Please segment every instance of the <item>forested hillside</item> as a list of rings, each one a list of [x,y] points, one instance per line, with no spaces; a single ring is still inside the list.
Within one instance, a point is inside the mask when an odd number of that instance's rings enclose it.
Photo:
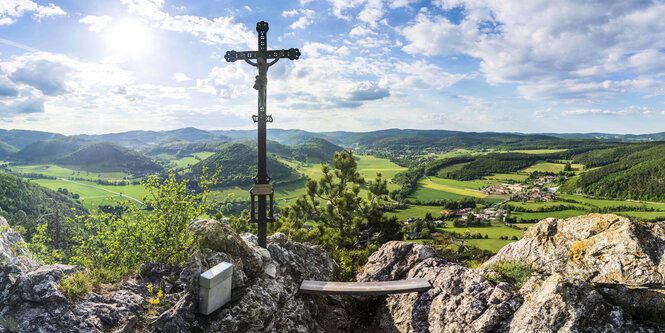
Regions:
[[[73,200],[72,195],[56,192],[35,184],[29,181],[4,172],[0,172],[0,215],[4,216],[9,222],[12,227],[22,232],[24,237],[29,241],[36,228],[36,222],[41,217],[43,222],[51,221],[55,218],[55,214],[58,213],[60,218],[64,219],[87,213],[86,209],[77,201]]]
[[[590,170],[584,173],[563,188],[569,191],[579,189],[584,193],[596,196],[623,199],[647,200],[660,201],[665,200],[665,142],[654,142],[650,143],[635,144],[588,152],[575,156],[574,160],[587,166]]]
[[[64,156],[72,153],[76,151],[86,143],[86,140],[79,137],[65,137],[63,138],[35,142],[28,145],[19,151],[12,155],[13,159],[23,163],[52,163],[56,160]]]
[[[110,142],[91,142],[85,144],[79,149],[54,161],[55,164],[66,166],[74,166],[82,170],[97,172],[125,172],[134,175],[142,175],[160,172],[163,169],[149,158],[139,153]]]
[[[0,159],[5,159],[14,153],[18,151],[19,150],[15,147],[3,142],[0,142]]]
[[[173,156],[176,158],[181,158],[194,153],[203,152],[214,152],[219,151],[230,142],[225,141],[199,142],[177,141],[175,142],[166,143],[155,147],[150,148],[144,151],[145,155],[154,156],[164,154]]]
[[[287,146],[274,141],[267,142],[267,152],[287,159],[291,159],[303,162],[316,163],[331,162],[334,156],[334,153],[345,149],[324,139],[318,138],[313,138],[299,145],[293,146]]]
[[[221,171],[217,185],[221,186],[248,185],[252,184],[252,178],[257,174],[257,153],[256,149],[244,144],[237,143],[226,146],[220,151],[191,167],[192,174],[196,179],[201,175],[203,166],[208,168],[209,173],[213,173],[215,169],[220,165]],[[275,179],[274,183],[288,183],[302,178],[296,171],[272,157],[267,156],[267,169],[270,176]]]
[[[97,135],[82,135],[81,137],[87,140],[94,141],[109,141],[131,149],[145,149],[154,146],[177,141],[196,142],[229,141],[227,137],[191,127],[167,131],[142,131],[144,130]]]

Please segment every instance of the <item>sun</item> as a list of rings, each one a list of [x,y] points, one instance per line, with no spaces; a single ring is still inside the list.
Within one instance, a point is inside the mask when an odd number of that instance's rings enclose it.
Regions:
[[[115,55],[122,55],[136,57],[144,56],[151,48],[153,39],[151,28],[143,22],[136,20],[124,20],[113,24],[106,32],[105,44],[109,52]]]

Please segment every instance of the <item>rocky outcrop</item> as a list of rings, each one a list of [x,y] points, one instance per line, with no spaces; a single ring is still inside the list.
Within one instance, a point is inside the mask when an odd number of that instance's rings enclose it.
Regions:
[[[434,287],[426,292],[395,295],[373,301],[359,300],[378,308],[372,312],[377,321],[372,326],[386,332],[649,332],[665,332],[665,307],[662,276],[663,266],[661,258],[665,250],[665,241],[662,224],[648,224],[636,222],[611,214],[593,214],[564,220],[546,219],[528,229],[523,239],[505,247],[482,268],[470,269],[445,261],[428,254],[427,247],[411,243],[395,242],[388,243],[371,256],[357,279],[367,281],[412,278],[427,278]],[[532,278],[519,290],[507,282],[498,282],[499,274],[491,269],[492,265],[508,261],[522,261],[530,264],[534,271]]]
[[[601,293],[597,292],[592,284],[556,273],[543,280],[533,279],[522,288],[525,298],[524,304],[517,310],[511,323],[510,332],[520,333],[535,332],[654,332],[657,328],[638,324],[634,321],[631,315],[619,306],[607,302]]]
[[[298,294],[300,282],[304,279],[333,280],[334,264],[323,250],[315,246],[289,242],[282,233],[269,237],[267,250],[259,247],[255,236],[248,234],[240,236],[227,226],[213,220],[195,220],[189,226],[200,236],[200,250],[192,254],[186,267],[176,267],[148,262],[140,267],[138,276],[125,281],[112,290],[102,288],[77,300],[68,300],[58,288],[59,280],[83,268],[65,265],[43,265],[27,257],[28,252],[2,251],[3,260],[0,264],[0,319],[6,319],[16,323],[18,332],[123,332],[146,331],[169,332],[341,332],[348,331],[349,323],[341,298],[336,297],[318,297]],[[202,272],[222,261],[233,262],[234,276],[231,302],[206,317],[198,313],[198,276]],[[23,239],[6,226],[0,234],[0,249],[9,249],[11,245]],[[149,284],[162,289],[165,294],[159,306],[150,306],[148,300],[152,295],[147,288]]]
[[[115,330],[132,329],[138,321],[140,313],[144,311],[142,304],[147,303],[145,295],[147,291],[130,282],[126,282],[117,290],[103,295],[90,293],[82,301],[74,302],[67,299],[58,286],[59,280],[83,268],[67,265],[43,265],[29,257],[27,250],[15,251],[16,244],[24,243],[20,235],[7,226],[0,234],[0,248],[10,248],[12,252],[4,252],[4,257],[0,265],[0,319],[16,323],[17,332],[104,332]],[[0,225],[6,222],[4,218],[0,217]]]
[[[435,252],[429,247],[415,243],[392,241],[387,243],[369,257],[361,272],[356,277],[357,281],[386,281],[403,279],[410,269],[425,259],[435,257]]]
[[[246,276],[240,281],[234,280],[231,302],[206,317],[197,314],[196,289],[189,290],[174,307],[160,316],[151,327],[153,330],[168,332],[187,332],[201,329],[205,332],[343,332],[348,330],[349,322],[340,297],[315,297],[298,293],[299,287],[303,279],[311,279],[329,281],[334,279],[334,263],[321,248],[312,245],[289,242],[284,234],[278,233],[268,238],[267,250],[258,246],[256,236],[249,234],[238,235],[229,227],[212,220],[197,220],[192,223],[194,230],[208,230],[203,233],[216,235],[212,238],[202,238],[200,252],[192,256],[181,277],[188,276],[198,278],[198,274],[222,261],[234,262],[234,275]],[[192,286],[197,284],[193,281],[188,281]]]
[[[391,295],[378,301],[376,305],[382,309],[376,314],[374,327],[378,327],[385,332],[507,332],[513,314],[521,304],[521,299],[512,286],[506,282],[497,284],[490,281],[483,276],[484,272],[474,270],[436,258],[434,252],[431,248],[414,243],[400,242],[388,242],[378,251],[371,255],[362,272],[357,277],[357,281],[373,281],[423,278],[429,280],[433,288],[426,292]]]
[[[486,267],[496,262],[522,260],[530,262],[535,270],[549,274],[558,273],[584,281],[637,286],[642,285],[665,283],[665,225],[661,223],[647,223],[637,222],[612,214],[592,214],[568,219],[559,219],[549,218],[541,221],[527,230],[521,240],[507,245],[485,264]]]

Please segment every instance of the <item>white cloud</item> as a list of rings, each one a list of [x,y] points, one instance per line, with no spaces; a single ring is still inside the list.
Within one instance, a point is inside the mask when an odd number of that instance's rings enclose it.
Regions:
[[[392,9],[409,6],[411,3],[415,3],[417,1],[415,0],[388,0],[389,7]]]
[[[282,17],[292,17],[297,15],[298,14],[298,10],[297,9],[293,9],[288,11],[283,11],[282,13]]]
[[[358,15],[358,20],[365,22],[372,27],[376,27],[378,23],[383,16],[385,12],[383,5],[383,0],[367,0],[365,6]]]
[[[33,14],[33,18],[37,19],[38,20],[42,18],[59,15],[66,15],[67,13],[59,7],[53,4],[54,3],[50,3],[46,6],[38,6],[36,10]]]
[[[594,109],[577,109],[565,111],[561,114],[566,115],[576,116],[591,115],[617,116],[638,115],[648,115],[656,113],[651,109],[647,107],[631,106],[617,111],[613,111],[606,109],[592,108]]]
[[[333,10],[333,14],[338,18],[346,20],[350,20],[350,17],[344,14],[343,12],[348,9],[354,8],[364,3],[366,0],[329,0]]]
[[[250,93],[253,81],[253,72],[249,72],[254,68],[249,66],[240,64],[236,65],[229,65],[221,67],[213,67],[209,73],[207,78],[203,80],[197,80],[196,86],[199,91],[213,95],[225,100],[237,97],[244,93]],[[245,90],[241,90],[238,88],[245,88]]]
[[[299,12],[301,16],[294,22],[290,26],[291,29],[303,29],[308,26],[314,22],[315,11],[308,9],[300,9],[299,11],[294,9],[290,11],[286,11],[281,14],[285,17],[290,17],[298,15]]]
[[[187,76],[186,74],[182,73],[174,73],[172,77],[176,82],[184,82],[192,80],[192,79]]]
[[[316,42],[308,42],[301,48],[303,53],[308,55],[308,57],[319,57],[325,55],[331,54],[339,50],[333,45]]]
[[[27,12],[32,13],[33,18],[37,20],[51,16],[62,15],[66,15],[66,12],[59,7],[51,3],[45,6],[39,5],[33,1],[29,0],[3,0],[0,4],[0,25],[6,25],[14,23],[16,19],[23,16]]]
[[[350,31],[349,35],[352,37],[356,37],[368,35],[376,35],[377,33],[363,26],[356,26]]]
[[[23,99],[15,100],[7,102],[0,102],[0,118],[11,118],[15,116],[20,115],[39,113],[44,113],[44,102],[43,98],[37,98],[29,97]]]
[[[665,14],[665,3],[634,1],[613,2],[547,1],[495,0],[491,1],[457,0],[436,2],[444,11],[462,7],[464,16],[459,24],[453,23],[443,16],[424,12],[419,14],[415,20],[400,30],[407,41],[404,51],[417,55],[446,55],[465,54],[480,60],[480,70],[490,84],[517,83],[518,92],[528,98],[563,100],[569,102],[592,102],[629,91],[639,90],[640,79],[634,76],[644,74],[651,75],[651,93],[662,93],[664,84],[656,75],[665,75],[665,71],[659,50],[665,48],[665,22],[661,19]]]
[[[543,109],[534,111],[533,115],[537,118],[544,118],[546,117],[551,113],[551,109],[549,108],[547,109]]]
[[[466,74],[454,74],[443,71],[439,66],[425,62],[424,60],[420,60],[413,62],[398,62],[393,65],[395,74],[389,74],[385,75],[386,85],[394,86],[405,89],[428,90],[441,90],[449,87],[461,80],[470,77]]]
[[[89,25],[89,30],[95,32],[100,32],[112,22],[112,17],[108,16],[104,16],[86,15],[77,22]]]
[[[355,17],[359,20],[372,27],[377,27],[378,23],[382,22],[382,19],[386,12],[384,5],[384,0],[328,0],[332,7],[333,14],[338,18],[346,20],[351,20],[351,15],[344,13],[348,10],[354,9],[362,7]],[[409,1],[397,0],[399,1],[393,1],[388,5],[392,8],[396,8]]]
[[[233,17],[226,17],[222,16],[210,19],[204,17],[188,15],[177,15],[173,16],[163,11],[162,8],[165,0],[122,0],[123,4],[127,5],[130,13],[138,15],[151,21],[160,28],[164,30],[180,32],[187,32],[201,38],[202,42],[209,44],[226,44],[239,46],[242,45],[250,47],[255,46],[255,38],[252,32],[244,24],[236,22]]]
[[[454,24],[444,17],[430,17],[424,13],[420,13],[416,16],[414,24],[403,29],[401,32],[410,43],[403,47],[404,52],[415,54],[421,54],[426,56],[456,53],[464,51],[465,41],[465,34],[460,26]]]
[[[338,55],[344,57],[350,55],[351,51],[350,50],[347,46],[343,46],[341,47],[340,47],[334,52]]]

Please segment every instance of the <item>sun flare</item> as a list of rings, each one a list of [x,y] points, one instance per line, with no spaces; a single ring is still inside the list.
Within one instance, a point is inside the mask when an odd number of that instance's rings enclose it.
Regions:
[[[115,24],[107,30],[105,43],[109,51],[114,54],[124,55],[136,57],[142,56],[151,48],[153,39],[152,32],[149,26],[139,21],[133,20],[125,20]]]

